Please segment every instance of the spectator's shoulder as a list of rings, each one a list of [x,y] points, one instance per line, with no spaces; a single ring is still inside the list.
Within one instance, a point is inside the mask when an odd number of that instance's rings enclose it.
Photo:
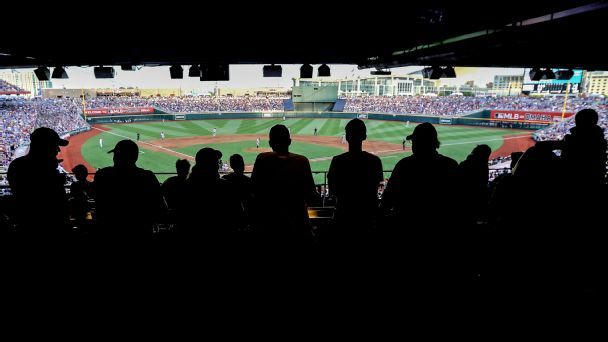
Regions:
[[[152,172],[152,171],[141,168],[138,168],[138,170],[142,175],[143,176],[149,179],[154,180],[158,183],[156,175]]]
[[[448,167],[456,169],[458,166],[459,165],[457,161],[451,158],[440,154],[441,155],[439,155],[442,162],[443,163],[447,165]]]
[[[348,158],[348,152],[344,152],[344,153],[337,155],[332,158],[332,161],[340,162]]]
[[[413,161],[413,155],[402,158],[400,161],[399,160],[395,166],[395,168],[399,167],[403,167],[408,165],[409,164]]]
[[[376,162],[380,162],[381,161],[379,157],[377,155],[370,153],[366,151],[363,151],[363,154],[367,159],[372,160]]]
[[[291,153],[290,152],[290,157],[294,159],[295,160],[300,163],[304,163],[309,164],[309,159],[306,157],[302,155]]]
[[[10,169],[21,168],[23,164],[24,165],[28,163],[28,159],[26,156],[22,156],[13,160],[9,165],[8,171],[12,170]]]

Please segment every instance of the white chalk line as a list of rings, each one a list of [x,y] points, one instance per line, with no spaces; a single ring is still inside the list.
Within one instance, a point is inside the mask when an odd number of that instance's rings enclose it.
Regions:
[[[143,141],[137,141],[138,144],[142,144],[154,147],[163,150],[167,151],[184,156],[190,159],[194,160],[196,158],[192,156],[181,152],[180,152],[161,146],[150,143]],[[96,127],[92,127],[95,129],[100,131],[104,133],[112,134],[113,135],[131,140],[133,140],[132,139],[126,136],[109,131],[107,131],[100,129]]]

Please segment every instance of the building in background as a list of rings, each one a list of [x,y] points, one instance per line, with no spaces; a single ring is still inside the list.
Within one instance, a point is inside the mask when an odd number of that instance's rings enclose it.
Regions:
[[[608,95],[608,71],[594,71],[592,72],[586,72],[584,79],[584,92],[589,95]]]
[[[5,81],[20,88],[30,92],[30,94],[23,95],[26,97],[30,97],[41,96],[43,89],[52,88],[52,81],[39,81],[33,72],[19,72],[12,70],[14,71],[6,71],[0,72],[0,79]]]
[[[246,88],[219,88],[215,88],[214,96],[249,96],[286,97],[290,97],[292,92],[291,88],[275,87]]]
[[[523,87],[524,75],[494,75],[494,81],[492,84],[492,88],[493,92],[497,95],[504,96],[515,96],[519,95],[522,91]]]
[[[522,93],[529,95],[545,96],[548,95],[565,95],[567,92],[569,96],[577,96],[581,92],[582,86],[583,70],[578,69],[573,71],[573,76],[569,79],[562,80],[556,79],[542,79],[538,81],[532,81],[529,76],[530,69],[524,69],[524,76]],[[553,72],[557,74],[560,69],[552,69]]]
[[[419,95],[429,93],[437,93],[441,81],[424,79],[421,74],[413,73],[406,75],[384,75],[336,79],[324,78],[313,78],[307,79],[293,78],[293,86],[320,86],[338,86],[338,96],[342,97],[353,96],[390,96]]]

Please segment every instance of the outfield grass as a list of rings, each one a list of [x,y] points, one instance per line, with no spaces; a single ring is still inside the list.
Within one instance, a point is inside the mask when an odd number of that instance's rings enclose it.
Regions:
[[[316,126],[319,135],[341,137],[348,120],[330,119],[304,119],[252,119],[218,120],[176,121],[106,125],[111,129],[111,133],[106,132],[86,142],[82,148],[82,154],[91,165],[97,168],[112,165],[111,154],[106,154],[118,141],[127,137],[134,140],[139,132],[141,141],[160,140],[160,132],[164,131],[166,138],[179,137],[210,136],[213,128],[217,128],[217,135],[250,134],[260,135],[263,147],[267,147],[267,138],[269,130],[274,124],[284,124],[290,128],[292,134],[303,135],[313,135]],[[435,125],[442,145],[439,152],[461,162],[477,144],[486,143],[494,150],[501,146],[505,135],[523,133],[527,131],[444,125]],[[367,120],[368,139],[401,144],[404,137],[413,131],[416,124],[412,123],[408,127],[402,122],[379,121]],[[143,146],[138,163],[141,167],[158,172],[174,172],[175,156],[149,150]],[[245,141],[237,143],[227,143],[207,145],[222,151],[226,160],[233,153],[242,154],[247,164],[252,164],[257,153],[244,150],[255,147],[255,141]],[[309,159],[333,156],[342,152],[337,148],[294,142],[292,152],[306,155]],[[381,156],[384,169],[389,171],[406,153]],[[330,160],[311,162],[312,170],[324,171],[328,169]],[[175,150],[193,156],[204,145],[196,145]],[[98,143],[99,137],[103,137],[104,147],[100,148]]]

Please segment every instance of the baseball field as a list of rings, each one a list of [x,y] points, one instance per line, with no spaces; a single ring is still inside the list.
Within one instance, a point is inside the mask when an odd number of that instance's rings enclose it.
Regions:
[[[227,161],[230,155],[237,153],[243,155],[248,171],[252,167],[258,153],[270,150],[268,144],[268,132],[273,125],[284,124],[290,129],[292,137],[291,152],[308,156],[313,171],[327,171],[332,157],[346,150],[348,145],[343,141],[344,128],[348,120],[334,119],[241,119],[151,122],[122,124],[94,125],[91,131],[71,137],[69,146],[63,151],[61,156],[64,160],[64,168],[69,171],[75,164],[84,163],[92,172],[96,169],[112,165],[112,155],[107,153],[119,140],[130,139],[136,141],[139,133],[140,156],[137,164],[143,168],[159,173],[173,173],[175,162],[178,158],[187,158],[193,162],[195,154],[200,149],[207,146],[223,151],[223,159]],[[512,151],[524,150],[533,144],[530,131],[447,125],[436,125],[441,145],[439,152],[461,162],[477,144],[487,144],[494,150],[492,157],[509,155]],[[412,132],[416,123],[407,124],[402,122],[366,120],[368,138],[364,145],[364,149],[377,155],[382,159],[384,170],[392,170],[397,161],[411,153],[409,146],[402,144],[404,137]],[[158,175],[159,180],[165,180],[170,175]],[[256,147],[256,138],[260,138],[260,147]],[[322,176],[318,175],[315,181],[322,182]],[[318,135],[313,135],[316,127]],[[216,131],[215,137],[213,133],[214,127]],[[164,140],[160,137],[164,132]]]

